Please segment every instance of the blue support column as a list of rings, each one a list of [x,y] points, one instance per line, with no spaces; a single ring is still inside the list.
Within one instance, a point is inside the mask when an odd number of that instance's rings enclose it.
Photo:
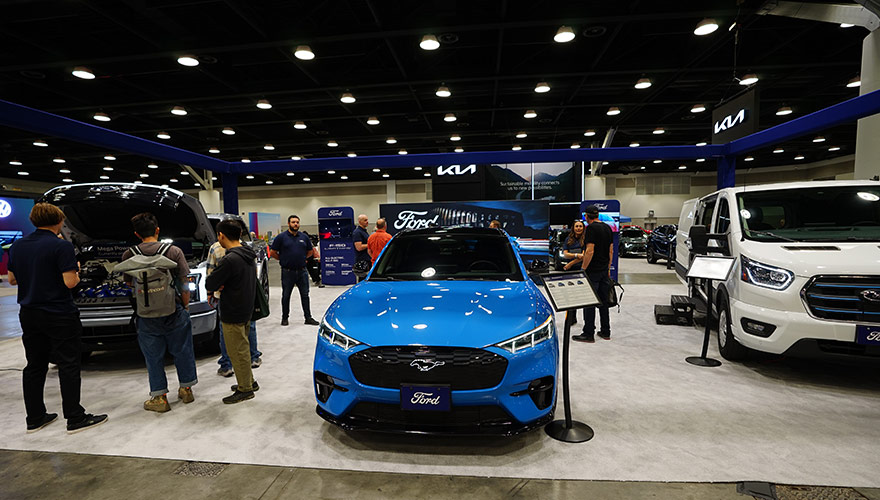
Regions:
[[[720,189],[735,186],[735,180],[736,156],[723,156],[718,158],[717,165],[717,188]]]
[[[239,210],[238,197],[238,176],[235,174],[227,174],[223,173],[222,178],[223,208],[225,213],[234,214],[238,214]]]

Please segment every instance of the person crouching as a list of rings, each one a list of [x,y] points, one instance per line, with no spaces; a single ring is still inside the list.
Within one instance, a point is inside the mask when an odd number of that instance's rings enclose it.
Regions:
[[[225,404],[233,404],[254,398],[254,392],[260,388],[253,377],[248,336],[254,308],[254,301],[256,290],[256,273],[255,254],[250,248],[240,245],[241,227],[232,221],[226,220],[217,223],[218,241],[226,251],[226,255],[221,259],[212,273],[206,279],[205,288],[210,293],[223,289],[220,301],[220,320],[222,324],[226,349],[232,364],[237,383],[231,387],[233,394],[222,399]]]

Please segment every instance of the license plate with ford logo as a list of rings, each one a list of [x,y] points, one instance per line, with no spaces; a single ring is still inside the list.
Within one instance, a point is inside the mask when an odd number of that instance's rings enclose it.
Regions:
[[[856,343],[864,345],[880,345],[880,326],[874,326],[856,325]]]
[[[449,386],[413,386],[403,385],[400,390],[401,404],[401,410],[434,411],[449,411],[451,407],[451,390]]]

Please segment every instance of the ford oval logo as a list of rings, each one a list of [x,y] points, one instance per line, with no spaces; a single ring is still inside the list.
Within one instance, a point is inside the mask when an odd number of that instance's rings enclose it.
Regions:
[[[426,359],[414,359],[410,364],[410,366],[417,367],[419,371],[426,372],[438,366],[446,365],[444,361],[437,361]]]
[[[859,294],[864,300],[872,302],[880,302],[880,291],[872,289],[864,290]]]
[[[95,193],[107,193],[120,191],[118,186],[95,186],[90,189],[90,192]]]

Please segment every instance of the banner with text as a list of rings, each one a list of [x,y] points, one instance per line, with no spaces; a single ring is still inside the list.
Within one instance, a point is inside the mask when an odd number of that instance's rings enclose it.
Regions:
[[[354,226],[354,210],[350,207],[323,207],[318,210],[318,224],[320,239],[320,249],[322,282],[327,285],[347,285],[356,283],[357,279],[353,271],[355,256],[352,234]]]

